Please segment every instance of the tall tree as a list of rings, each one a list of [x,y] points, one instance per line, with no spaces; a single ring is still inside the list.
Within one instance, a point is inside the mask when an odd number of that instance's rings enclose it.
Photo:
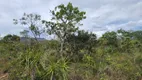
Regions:
[[[38,37],[39,39],[41,35],[44,31],[44,28],[42,26],[41,16],[37,14],[28,14],[24,13],[23,17],[18,20],[17,19],[13,19],[15,24],[19,24],[18,23],[28,27],[30,33],[31,32],[33,34],[34,38],[35,41],[38,42]],[[31,80],[35,80],[36,75],[35,77],[36,71],[36,64],[31,64],[32,68],[31,69],[31,75],[30,73],[31,77]],[[35,58],[35,55],[38,55],[39,58],[41,56],[37,54],[39,53],[35,53],[33,56],[32,53],[28,53],[30,54],[26,54],[25,56],[32,57],[34,58],[28,62],[33,63],[35,62],[33,61],[37,61],[38,63],[39,59]],[[33,44],[30,48],[32,51],[32,47],[35,51],[36,49],[39,50],[36,48],[39,48],[39,46],[35,44]],[[24,34],[22,35],[27,36],[28,31],[25,31],[21,33]],[[32,56],[27,56],[30,55]]]
[[[63,48],[65,43],[65,40],[69,34],[73,34],[78,30],[78,26],[82,25],[80,23],[80,21],[86,18],[85,13],[86,12],[80,11],[79,11],[78,7],[73,7],[72,3],[68,3],[66,7],[64,4],[58,5],[60,6],[55,7],[55,9],[51,11],[52,16],[51,21],[45,21],[44,19],[43,24],[44,22],[47,27],[47,29],[48,33],[53,34],[54,34],[59,38],[61,45],[60,51],[61,53],[63,52]]]

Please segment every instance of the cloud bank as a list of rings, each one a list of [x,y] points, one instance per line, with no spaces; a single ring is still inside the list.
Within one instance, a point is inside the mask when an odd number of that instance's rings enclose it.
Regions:
[[[50,19],[50,15],[49,10],[52,10],[56,6],[63,3],[63,4],[67,4],[68,2],[72,2],[74,6],[80,7],[79,8],[79,9],[86,12],[87,19],[83,20],[82,22],[84,25],[80,28],[89,31],[91,31],[95,33],[99,36],[101,36],[104,32],[109,31],[115,31],[122,28],[122,29],[129,30],[138,30],[142,29],[142,0],[2,0],[0,4],[0,35],[5,36],[3,35],[10,34],[15,34],[19,35],[19,32],[24,29],[24,26],[18,25],[14,25],[13,23],[13,19],[17,19],[21,17],[25,11],[25,13],[36,13],[41,15],[43,19],[49,20]]]

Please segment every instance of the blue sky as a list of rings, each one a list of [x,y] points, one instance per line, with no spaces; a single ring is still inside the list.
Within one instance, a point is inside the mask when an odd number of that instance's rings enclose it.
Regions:
[[[19,25],[14,25],[13,23],[13,19],[17,18],[15,19],[21,18],[24,12],[27,13],[36,13],[41,15],[42,17],[42,19],[50,20],[50,15],[49,10],[51,10],[56,6],[62,3],[65,4],[69,3],[67,2],[72,2],[74,6],[80,7],[79,8],[79,9],[86,12],[87,19],[83,20],[82,22],[84,25],[79,28],[84,29],[86,29],[85,30],[94,32],[95,33],[99,36],[101,36],[104,32],[109,31],[115,31],[122,28],[122,29],[129,30],[137,30],[142,29],[142,0],[1,0],[0,3],[0,35],[3,36],[7,34],[15,34],[19,35],[20,34],[18,33],[26,27]]]

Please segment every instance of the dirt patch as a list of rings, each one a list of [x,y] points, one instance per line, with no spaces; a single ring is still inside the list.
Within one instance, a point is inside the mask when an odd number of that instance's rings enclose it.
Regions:
[[[0,80],[8,80],[8,73],[2,74],[1,72],[0,74]]]

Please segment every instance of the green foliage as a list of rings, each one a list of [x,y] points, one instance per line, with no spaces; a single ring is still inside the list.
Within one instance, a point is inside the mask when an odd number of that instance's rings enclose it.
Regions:
[[[56,79],[59,80],[67,80],[68,76],[69,68],[69,61],[68,63],[67,59],[63,58],[59,59],[56,57],[55,57],[53,53],[56,53],[56,51],[51,51],[49,52],[48,53],[48,54],[45,53],[42,58],[40,64],[41,62],[42,68],[43,66],[44,74],[42,75],[43,77],[43,79],[50,80]]]
[[[12,62],[13,66],[12,64],[13,68],[11,69],[12,71],[13,72],[18,75],[19,78],[26,79],[24,78],[28,79],[31,79],[32,80],[32,77],[30,76],[35,76],[37,69],[38,71],[38,66],[40,65],[39,62],[41,58],[42,53],[43,55],[42,51],[39,50],[35,48],[33,49],[34,48],[29,48],[25,51],[24,51],[17,53],[18,57],[13,61],[15,62]],[[15,68],[18,70],[17,72],[13,71]],[[13,77],[14,80],[16,77]]]
[[[105,35],[104,33],[100,39],[101,44],[106,45],[112,45],[117,46],[117,33],[113,31],[111,32],[106,32]]]
[[[132,32],[133,38],[139,40],[141,43],[142,41],[142,31],[134,31],[136,32]]]
[[[63,49],[65,48],[64,43],[65,45],[65,40],[70,34],[74,34],[78,29],[78,26],[80,26],[80,21],[86,18],[85,13],[86,12],[80,11],[79,11],[78,7],[73,7],[72,3],[68,3],[66,6],[63,4],[60,5],[56,7],[55,8],[52,12],[51,10],[52,17],[51,21],[49,21],[43,20],[43,22],[47,28],[47,33],[51,34],[55,34],[58,38],[60,42],[61,47],[60,48],[60,52],[63,53]],[[62,53],[61,56],[63,55]]]
[[[9,34],[5,36],[4,36],[2,40],[3,41],[8,43],[9,42],[20,41],[20,37],[16,35],[13,35]]]
[[[72,34],[68,36],[66,40],[67,44],[66,45],[68,48],[69,49],[65,51],[72,53],[67,55],[71,57],[69,58],[74,60],[72,61],[81,60],[82,60],[82,58],[84,54],[88,54],[93,52],[93,47],[96,46],[96,41],[97,43],[96,36],[96,35],[92,33],[87,32],[83,30],[79,30],[76,34]]]

